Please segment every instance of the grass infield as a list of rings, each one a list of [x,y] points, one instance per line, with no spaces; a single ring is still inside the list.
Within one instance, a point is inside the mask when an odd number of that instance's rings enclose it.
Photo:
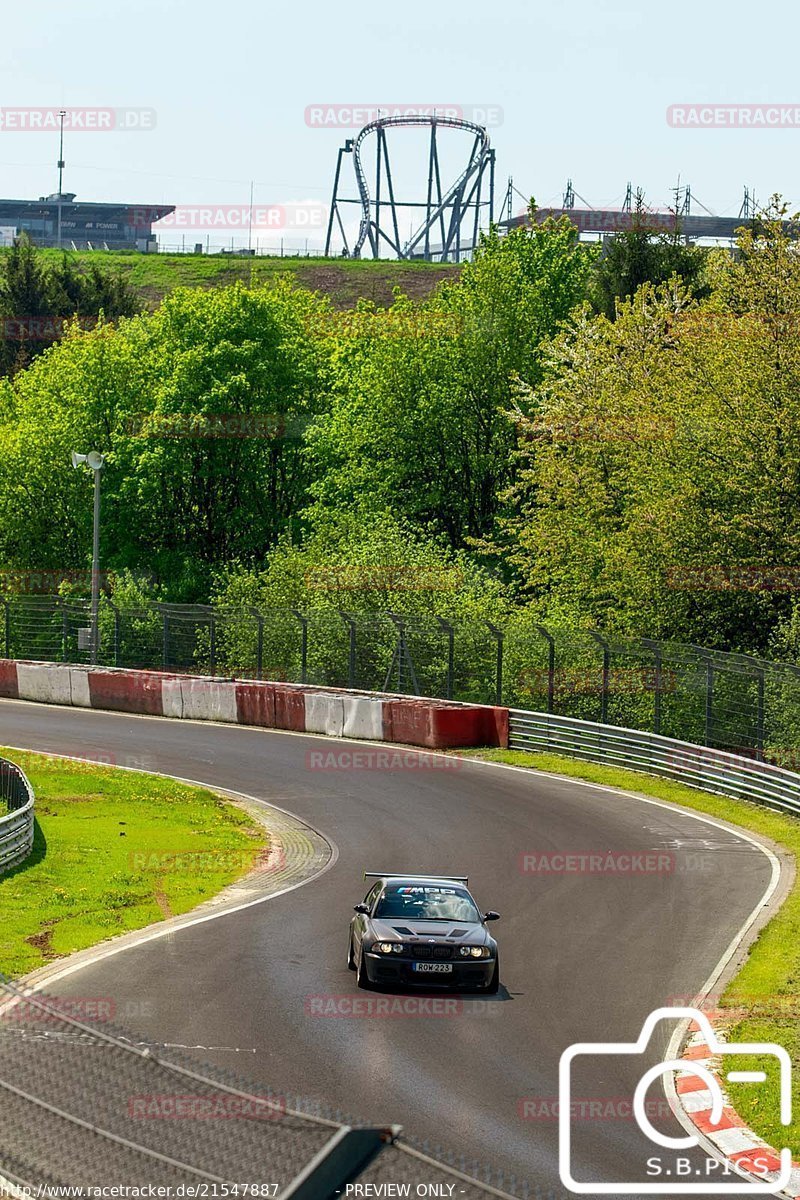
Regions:
[[[767,1060],[736,1059],[736,1070],[767,1070],[767,1083],[727,1085],[737,1112],[752,1129],[776,1149],[789,1145],[796,1160],[800,1157],[800,875],[796,876],[789,895],[750,949],[747,961],[718,1001],[710,1004],[732,1020],[728,1040],[734,1042],[775,1042],[788,1050],[793,1066],[793,1122],[788,1128],[780,1124],[777,1070]],[[545,771],[640,793],[719,818],[779,844],[797,860],[800,855],[800,820],[756,804],[717,796],[667,780],[616,767],[609,767],[550,754],[481,749],[465,755],[535,770]]]
[[[149,775],[77,763],[42,754],[0,750],[0,754],[22,766],[36,794],[36,824],[34,849],[27,861],[0,877],[0,974],[17,978],[55,959],[113,937],[189,911],[250,870],[266,850],[267,834],[247,813],[208,790]]]

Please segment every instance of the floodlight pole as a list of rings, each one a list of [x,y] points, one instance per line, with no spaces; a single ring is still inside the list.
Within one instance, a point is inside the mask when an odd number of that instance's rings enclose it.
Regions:
[[[64,136],[64,122],[66,115],[66,110],[59,110],[60,128],[60,142],[58,166],[59,176],[58,190],[57,243],[59,249],[62,249],[62,204],[63,170],[65,165],[63,148]]]

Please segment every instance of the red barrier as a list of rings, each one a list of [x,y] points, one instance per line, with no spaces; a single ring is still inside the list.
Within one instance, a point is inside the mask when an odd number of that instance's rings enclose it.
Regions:
[[[90,671],[88,675],[91,704],[92,708],[152,715],[163,715],[162,697],[162,680],[166,677],[159,673],[150,673],[143,671],[115,671],[111,672],[97,671]]]
[[[7,660],[0,660],[0,697],[12,699],[18,699],[19,695],[17,671],[17,665],[15,661]]]
[[[305,732],[305,699],[303,690],[277,686],[275,690],[275,728]]]
[[[269,728],[276,728],[276,704],[275,689],[268,684],[257,682],[236,682],[236,698],[238,723]]]
[[[384,737],[386,741],[435,749],[508,745],[508,710],[489,706],[451,706],[430,701],[409,700],[384,700]]]

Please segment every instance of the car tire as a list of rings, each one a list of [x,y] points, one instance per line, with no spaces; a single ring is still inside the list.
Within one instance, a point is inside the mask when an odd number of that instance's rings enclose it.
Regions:
[[[348,942],[347,966],[349,970],[354,971],[356,970],[356,964],[353,950],[352,935],[350,935]]]
[[[492,977],[485,989],[487,994],[497,994],[500,986],[499,963],[499,957],[496,961],[495,968]]]
[[[370,990],[373,986],[367,975],[363,947],[358,961],[356,982],[358,987],[363,990]]]

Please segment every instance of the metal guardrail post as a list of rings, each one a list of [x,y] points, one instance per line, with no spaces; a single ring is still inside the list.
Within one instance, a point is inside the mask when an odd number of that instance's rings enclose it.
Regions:
[[[448,642],[448,655],[446,685],[446,699],[451,700],[453,696],[454,670],[454,626],[445,619],[435,615],[435,618],[439,625],[440,629],[447,634]]]
[[[301,625],[301,684],[305,685],[307,681],[308,636],[308,618],[298,610],[292,610],[293,614]]]
[[[533,626],[548,643],[548,677],[547,700],[547,712],[552,713],[554,709],[555,683],[555,637],[543,626],[538,624]]]
[[[503,682],[504,640],[505,633],[491,622],[487,620],[485,623],[496,640],[497,645],[496,656],[495,702],[498,706],[502,704]]]
[[[601,647],[603,652],[602,669],[602,682],[600,716],[600,723],[607,724],[610,672],[610,648],[608,643],[598,632],[588,631],[591,638]]]

